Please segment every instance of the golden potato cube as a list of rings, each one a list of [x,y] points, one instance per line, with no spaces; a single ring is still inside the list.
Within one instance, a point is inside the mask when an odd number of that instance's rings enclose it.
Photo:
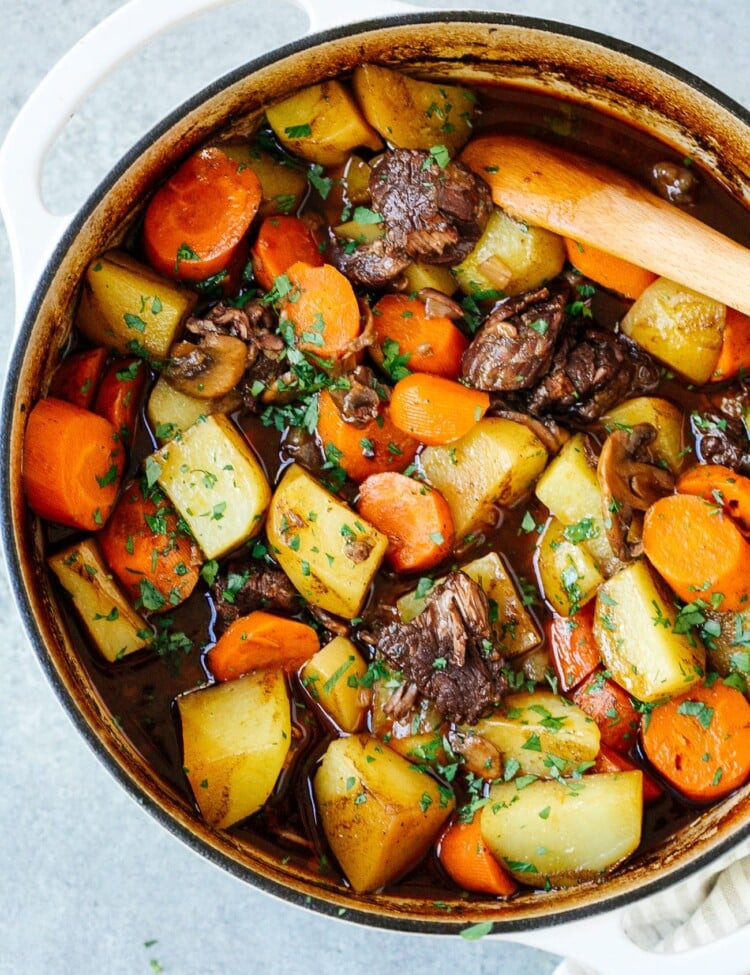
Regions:
[[[161,448],[146,461],[147,477],[157,476],[158,482],[186,522],[207,559],[218,558],[241,545],[260,532],[271,496],[271,492],[264,472],[251,447],[226,416],[215,414],[195,423],[180,436]]]
[[[261,185],[262,198],[258,213],[260,219],[279,213],[296,213],[308,189],[309,184],[304,170],[288,164],[251,142],[236,140],[220,144],[222,151],[241,166],[246,166],[254,171]]]
[[[690,685],[700,679],[705,669],[705,650],[693,634],[674,632],[675,613],[673,600],[659,583],[645,560],[632,563],[608,580],[599,591],[595,608],[594,635],[600,650],[604,665],[614,680],[638,700],[651,702],[687,691]]]
[[[434,146],[445,145],[454,156],[466,142],[471,134],[476,98],[469,89],[453,85],[438,84],[409,77],[390,69],[370,64],[356,67],[353,77],[354,92],[367,120],[388,142],[396,147],[429,150]]]
[[[146,646],[152,635],[151,629],[143,617],[132,608],[127,598],[112,576],[95,540],[88,538],[67,547],[48,558],[48,564],[63,587],[69,594],[84,626],[98,650],[108,661],[113,662]]]
[[[402,273],[406,283],[404,291],[408,294],[417,293],[423,289],[430,288],[438,291],[448,296],[452,296],[457,289],[458,285],[457,279],[450,269],[444,266],[427,264],[420,262],[411,262]]]
[[[563,239],[549,230],[514,220],[502,210],[495,208],[491,213],[482,235],[473,250],[454,270],[460,287],[467,294],[489,290],[500,290],[509,295],[516,295],[528,290],[537,288],[560,273],[565,263],[566,255]]]
[[[701,385],[707,382],[713,374],[721,351],[727,306],[665,278],[658,278],[642,292],[621,321],[620,326],[623,333],[660,361],[695,384]]]
[[[453,791],[440,785],[430,776],[390,749],[376,738],[364,735],[333,740],[328,747],[314,781],[314,794],[324,832],[331,848],[352,887],[359,893],[374,891],[393,882],[414,866],[425,855],[454,806]]]
[[[303,667],[301,674],[302,681],[310,694],[342,731],[352,733],[358,730],[362,723],[366,708],[360,700],[360,681],[367,672],[367,665],[357,648],[347,637],[337,636],[315,654]]]
[[[377,133],[367,122],[350,92],[341,82],[333,80],[305,88],[286,99],[266,109],[266,118],[280,142],[292,153],[314,163],[329,166],[340,165],[355,148],[362,146],[375,150],[381,149],[383,144]]]
[[[656,430],[656,437],[649,447],[656,459],[666,465],[677,476],[689,463],[690,448],[686,446],[686,439],[684,435],[684,414],[682,409],[670,401],[657,397],[642,396],[627,400],[614,407],[601,417],[601,422],[607,432],[611,432],[616,429],[629,428],[641,423],[650,423]]]
[[[481,813],[482,836],[493,854],[521,883],[535,887],[564,886],[597,879],[634,852],[640,842],[642,818],[642,773],[638,770],[624,772],[586,775],[579,779],[564,782],[539,779],[520,790],[513,781],[492,786],[490,800]]]
[[[76,325],[93,343],[110,347],[122,353],[144,352],[158,361],[166,358],[169,350],[182,328],[183,323],[195,306],[197,298],[194,293],[162,276],[120,251],[111,251],[90,263],[86,272],[76,315]]]
[[[314,605],[345,618],[356,617],[361,608],[372,580],[384,557],[388,542],[386,537],[345,504],[329,492],[301,467],[292,464],[287,470],[273,495],[266,525],[268,541],[281,566],[302,596]]]
[[[527,493],[547,463],[547,451],[543,444],[527,426],[505,418],[485,417],[476,424],[468,434],[450,445],[426,447],[421,456],[422,465],[429,483],[442,493],[450,507],[458,540],[493,523],[496,518],[496,506],[510,506]]]
[[[526,692],[508,695],[492,713],[482,718],[473,726],[466,726],[462,730],[469,735],[475,734],[489,740],[500,752],[505,762],[513,758],[519,765],[519,774],[550,778],[571,775],[581,765],[595,760],[600,748],[600,733],[597,724],[575,704],[548,691],[537,690],[532,693]]]
[[[152,388],[147,404],[147,418],[155,437],[159,442],[164,443],[180,435],[200,418],[216,413],[228,413],[238,408],[240,399],[231,393],[219,399],[201,399],[187,395],[174,388],[164,377],[160,377]]]
[[[605,579],[591,553],[582,545],[569,540],[565,537],[565,527],[558,519],[552,518],[547,522],[543,534],[538,538],[535,556],[535,565],[545,599],[557,614],[570,617],[595,596],[599,586]]]
[[[177,697],[182,730],[184,768],[196,801],[203,817],[210,826],[225,828],[257,812],[271,794],[285,762],[291,743],[291,706],[285,677],[281,670],[259,670],[238,679],[197,689]]]
[[[498,554],[491,552],[459,568],[481,587],[491,601],[493,612],[493,631],[499,649],[505,656],[514,657],[526,653],[542,641],[535,622],[521,600],[513,580]],[[421,613],[429,602],[434,588],[443,580],[436,580],[434,585],[427,593],[418,595],[415,589],[398,598],[396,605],[402,622],[408,622]]]

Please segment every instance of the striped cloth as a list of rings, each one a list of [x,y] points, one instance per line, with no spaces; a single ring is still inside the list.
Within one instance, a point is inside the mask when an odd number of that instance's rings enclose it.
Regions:
[[[750,841],[746,841],[696,876],[623,911],[622,924],[624,935],[644,950],[665,955],[683,952],[718,940],[750,922]],[[593,969],[572,959],[565,959],[555,970],[553,975],[601,975]]]

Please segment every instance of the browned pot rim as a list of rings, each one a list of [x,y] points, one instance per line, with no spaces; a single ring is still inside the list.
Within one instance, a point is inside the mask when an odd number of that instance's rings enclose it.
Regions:
[[[589,889],[576,905],[545,911],[541,901],[538,910],[517,918],[503,917],[503,904],[469,904],[460,917],[433,910],[430,918],[380,905],[376,896],[366,903],[344,890],[322,896],[304,884],[298,889],[284,881],[282,870],[255,871],[197,833],[186,818],[171,814],[144,786],[130,775],[106,745],[70,693],[52,659],[29,592],[23,582],[24,566],[17,540],[22,531],[12,463],[4,463],[0,485],[0,509],[2,513],[2,539],[11,586],[24,627],[40,663],[68,716],[103,764],[135,800],[173,834],[210,861],[257,888],[292,903],[326,915],[386,929],[425,934],[455,934],[461,926],[481,920],[492,920],[494,933],[522,932],[573,921],[619,908],[660,891],[706,867],[750,835],[750,808],[739,812],[730,835],[711,839],[699,855],[659,872],[640,884],[605,885]],[[692,73],[644,49],[597,32],[549,20],[492,12],[436,11],[363,21],[304,37],[266,53],[214,81],[161,120],[127,152],[98,185],[62,235],[34,291],[14,343],[4,381],[0,435],[4,455],[10,459],[14,425],[23,421],[18,399],[27,346],[44,301],[63,260],[91,216],[115,184],[155,141],[166,134],[181,118],[238,81],[281,60],[326,43],[384,28],[442,23],[487,24],[543,32],[593,44],[639,62],[686,85],[728,113],[750,133],[750,111]],[[740,807],[746,786],[735,805]]]

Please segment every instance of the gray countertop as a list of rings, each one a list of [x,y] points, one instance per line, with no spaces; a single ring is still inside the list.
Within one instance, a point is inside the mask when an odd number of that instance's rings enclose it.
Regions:
[[[324,975],[366,971],[373,975],[403,971],[413,975],[470,971],[475,975],[504,971],[521,975],[547,975],[556,965],[554,956],[506,943],[410,936],[332,922],[259,893],[195,855],[139,809],[99,763],[70,723],[46,682],[23,633],[6,580],[0,574],[0,614],[6,634],[3,650],[4,689],[0,702],[0,856],[4,874],[0,889],[0,974],[5,975],[133,975],[162,971],[168,975],[229,975],[236,972],[288,973],[303,968]],[[120,69],[83,105],[50,153],[43,183],[50,206],[63,213],[76,209],[122,153],[165,112],[224,71],[304,32],[305,18],[299,10],[275,0],[248,1],[230,6],[231,28],[227,29],[227,13],[209,16],[159,39]],[[641,0],[529,0],[525,2],[433,3],[442,9],[488,9],[544,17],[611,33],[682,65],[750,108],[750,75],[747,64],[750,11],[745,0],[683,0],[678,4]],[[0,73],[0,138],[38,80],[81,35],[121,4],[116,0],[0,0],[4,39]],[[0,230],[0,326],[5,350],[11,335],[13,288],[7,240]],[[679,967],[665,962],[665,975]]]

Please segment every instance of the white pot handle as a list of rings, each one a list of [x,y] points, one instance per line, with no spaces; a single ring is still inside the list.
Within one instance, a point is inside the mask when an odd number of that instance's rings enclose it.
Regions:
[[[36,284],[54,248],[73,215],[59,216],[51,213],[44,204],[41,192],[41,172],[45,156],[51,144],[84,98],[111,70],[149,41],[171,28],[200,14],[230,1],[224,0],[129,0],[75,44],[49,72],[31,95],[13,122],[0,149],[0,204],[10,242],[14,268],[17,331]],[[391,0],[293,0],[308,14],[311,32],[358,20],[403,13],[410,9],[407,3]]]
[[[747,975],[748,969],[747,957],[750,946],[750,932],[745,926],[714,943],[673,954],[654,953],[640,948],[625,933],[623,924],[628,907],[576,921],[532,931],[500,936],[504,939],[574,959],[604,975],[704,975],[711,972],[718,972],[722,975]]]

